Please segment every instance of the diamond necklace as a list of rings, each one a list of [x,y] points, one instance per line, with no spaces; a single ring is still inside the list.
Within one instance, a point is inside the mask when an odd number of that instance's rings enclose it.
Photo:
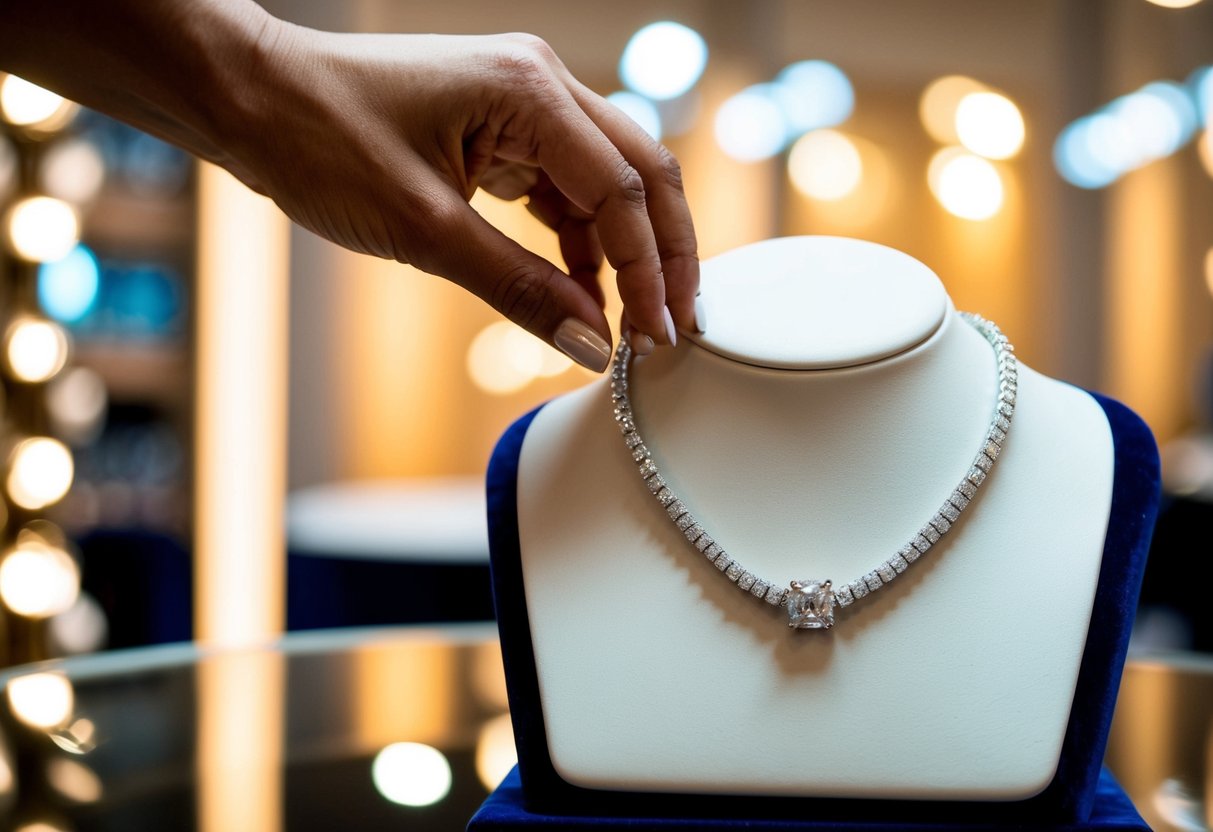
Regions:
[[[614,413],[625,443],[649,490],[689,542],[713,564],[725,578],[750,595],[774,607],[786,607],[789,627],[801,629],[828,629],[834,625],[834,606],[846,607],[890,583],[950,531],[976,496],[998,458],[1008,433],[1015,406],[1017,386],[1017,362],[1010,343],[995,324],[973,313],[957,313],[980,333],[995,351],[999,391],[992,416],[973,464],[942,505],[910,541],[872,571],[836,589],[830,580],[808,579],[792,580],[787,588],[765,581],[746,569],[714,540],[666,483],[636,425],[629,392],[630,347],[622,340],[618,347],[611,376]]]

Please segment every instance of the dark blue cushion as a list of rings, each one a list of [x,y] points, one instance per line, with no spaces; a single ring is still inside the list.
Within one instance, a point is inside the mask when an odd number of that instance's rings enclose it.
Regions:
[[[500,439],[489,464],[487,483],[492,582],[521,775],[523,803],[528,810],[553,815],[729,818],[832,818],[852,824],[858,817],[877,824],[914,817],[919,823],[937,823],[963,818],[984,822],[991,810],[991,803],[966,802],[884,801],[808,798],[739,797],[609,792],[581,788],[564,781],[555,771],[549,755],[541,706],[520,559],[517,510],[517,477],[521,445],[538,408],[515,422]],[[997,804],[1000,819],[1027,824],[1077,822],[1091,817],[1100,791],[1100,771],[1157,508],[1160,483],[1157,447],[1148,427],[1133,412],[1109,398],[1094,395],[1108,417],[1114,444],[1115,462],[1111,510],[1092,618],[1070,718],[1055,778],[1040,794],[1028,800]]]

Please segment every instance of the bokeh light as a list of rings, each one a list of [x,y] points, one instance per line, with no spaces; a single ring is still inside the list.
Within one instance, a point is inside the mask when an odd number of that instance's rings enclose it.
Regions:
[[[687,93],[699,80],[706,66],[708,55],[707,45],[701,35],[685,25],[670,21],[661,21],[644,26],[631,37],[622,53],[619,68],[620,79],[628,89],[654,100],[672,99]]]
[[[51,321],[30,317],[22,317],[12,323],[8,329],[5,348],[5,354],[9,371],[17,380],[29,383],[39,383],[49,380],[61,370],[67,361],[69,346],[67,335],[59,325]]]
[[[971,220],[985,220],[995,215],[1001,207],[1004,199],[1004,188],[999,173],[990,161],[958,148],[944,148],[934,155],[928,169],[928,183],[932,192],[947,211],[958,217]]]
[[[1213,296],[1213,248],[1210,248],[1206,253],[1204,260],[1204,273],[1206,286],[1211,296]]]
[[[47,195],[77,204],[88,203],[97,196],[105,180],[105,163],[100,151],[95,144],[85,139],[77,137],[56,141],[43,155],[39,170],[40,185]]]
[[[16,151],[12,143],[7,137],[0,135],[0,200],[4,200],[17,184],[19,163]]]
[[[964,96],[957,106],[955,117],[957,136],[961,144],[974,153],[992,159],[1007,159],[1017,154],[1023,146],[1025,135],[1024,120],[1018,107],[1006,96],[993,92],[973,92]]]
[[[103,792],[102,782],[96,773],[79,761],[67,758],[57,757],[48,761],[46,772],[47,780],[57,792],[71,801],[81,804],[94,803],[101,799]]]
[[[660,140],[662,136],[662,121],[660,113],[656,106],[650,99],[635,93],[624,91],[620,91],[608,95],[606,99],[632,119],[647,133],[656,140]]]
[[[850,116],[854,106],[854,93],[852,85],[845,73],[834,64],[820,60],[809,60],[791,64],[779,73],[774,82],[775,93],[787,123],[796,134],[840,124]]]
[[[56,94],[14,75],[6,75],[0,82],[0,113],[8,123],[41,131],[52,131],[65,126],[78,109],[77,105]]]
[[[729,98],[721,106],[715,118],[715,137],[722,150],[730,157],[743,162],[754,162],[770,158],[782,150],[788,138],[788,131],[779,99],[771,84],[759,84],[747,88]]]
[[[452,782],[451,768],[446,758],[439,750],[424,744],[408,742],[398,742],[383,748],[376,756],[372,765],[372,777],[374,785],[381,795],[391,802],[408,806],[420,807],[434,804],[446,797],[450,790]]]
[[[53,644],[64,654],[79,654],[92,652],[101,649],[107,640],[108,632],[108,623],[104,611],[96,600],[86,593],[80,592],[75,603],[66,610],[51,619],[48,626],[48,634]]]
[[[968,95],[989,91],[987,87],[974,79],[964,76],[953,75],[940,78],[928,85],[919,100],[919,115],[925,129],[936,141],[946,145],[958,143],[956,119],[957,110],[962,100]]]
[[[1173,9],[1178,9],[1187,8],[1195,5],[1202,0],[1148,0],[1148,2],[1161,7]]]
[[[1195,104],[1200,121],[1208,128],[1213,118],[1213,66],[1203,66],[1192,72],[1186,81],[1186,85]]]
[[[789,155],[788,168],[790,179],[798,191],[811,198],[826,201],[839,200],[849,195],[859,186],[863,173],[863,167],[859,151],[853,142],[843,133],[833,130],[823,129],[807,133],[795,142]]]
[[[108,396],[104,379],[91,368],[78,366],[69,369],[57,376],[47,389],[46,394],[47,407],[56,433],[69,442],[79,445],[86,444],[96,438],[103,428],[107,408]]]
[[[12,501],[21,507],[30,510],[37,510],[56,502],[64,496],[70,487],[74,473],[73,461],[69,449],[58,440],[48,437],[34,437],[20,442],[11,453],[7,483],[7,490]]]
[[[519,391],[538,378],[557,375],[572,366],[572,361],[508,321],[498,321],[484,328],[473,340],[468,350],[466,364],[471,379],[480,389],[493,394],[503,395]]]
[[[36,262],[57,260],[67,255],[78,240],[79,230],[79,221],[75,211],[68,203],[51,197],[37,196],[24,199],[14,204],[10,209],[5,223],[9,242],[14,252],[23,259]]]
[[[81,717],[74,720],[70,724],[52,732],[50,736],[53,742],[60,748],[69,753],[77,755],[84,755],[95,749],[97,744],[96,735],[96,726],[91,720],[85,717]]]
[[[63,613],[76,603],[80,588],[80,573],[74,558],[62,549],[39,542],[27,542],[8,552],[0,562],[0,598],[11,611],[28,618],[43,619]]]
[[[1213,128],[1204,130],[1198,144],[1198,152],[1201,162],[1209,176],[1213,178]]]
[[[17,719],[28,726],[44,730],[54,729],[66,723],[71,716],[74,705],[74,693],[72,685],[64,674],[53,672],[40,672],[16,677],[7,681],[6,692],[10,708]]]
[[[100,267],[97,257],[89,247],[81,243],[72,248],[66,256],[40,265],[37,278],[37,293],[40,306],[50,317],[65,323],[76,323],[91,311],[97,300],[100,284]]]
[[[511,719],[508,713],[495,717],[484,724],[480,730],[475,753],[475,767],[481,783],[487,790],[492,791],[498,786],[517,762],[517,757]]]

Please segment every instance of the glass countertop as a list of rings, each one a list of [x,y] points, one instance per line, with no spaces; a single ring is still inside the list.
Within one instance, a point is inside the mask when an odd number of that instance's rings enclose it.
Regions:
[[[460,830],[515,760],[496,627],[480,625],[293,633],[272,646],[256,650],[218,651],[183,645],[113,652],[15,669],[0,677],[6,689],[0,717],[0,828],[37,832],[57,830],[200,830],[207,832],[298,830]]]

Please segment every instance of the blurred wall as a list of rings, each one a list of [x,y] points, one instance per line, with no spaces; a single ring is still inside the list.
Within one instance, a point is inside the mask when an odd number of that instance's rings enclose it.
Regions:
[[[337,30],[478,33],[524,30],[546,38],[576,75],[603,94],[618,89],[617,58],[634,30],[657,19],[675,19],[702,32],[712,52],[700,90],[702,113],[694,131],[667,141],[682,162],[704,257],[759,239],[782,234],[829,233],[868,238],[905,250],[937,271],[960,308],[979,311],[1000,322],[1028,363],[1049,374],[1122,397],[1166,439],[1198,419],[1194,380],[1213,333],[1213,311],[1200,269],[1212,242],[1213,188],[1189,149],[1142,169],[1104,191],[1082,191],[1064,183],[1052,168],[1052,142],[1065,123],[1153,79],[1182,79],[1196,66],[1213,62],[1213,2],[1177,13],[1137,0],[1104,0],[768,2],[615,2],[599,4],[538,0],[451,2],[276,0],[268,8],[298,23]],[[468,343],[497,316],[461,290],[400,265],[349,254],[296,229],[292,236],[291,484],[297,486],[331,479],[480,472],[501,429],[527,409],[590,378],[576,368],[508,395],[487,394],[472,383],[465,368]],[[711,117],[720,101],[750,83],[768,80],[785,64],[807,58],[829,59],[848,73],[856,89],[856,111],[844,128],[870,145],[883,167],[885,188],[863,211],[849,211],[806,201],[788,186],[782,160],[745,165],[723,156],[712,139]],[[944,212],[926,187],[926,163],[937,147],[918,123],[917,106],[922,89],[939,75],[967,74],[1006,92],[1024,111],[1028,133],[1024,153],[1004,166],[1009,182],[1006,204],[999,216],[981,223],[960,220]],[[555,259],[554,239],[518,207],[479,198],[476,205],[524,243]]]

